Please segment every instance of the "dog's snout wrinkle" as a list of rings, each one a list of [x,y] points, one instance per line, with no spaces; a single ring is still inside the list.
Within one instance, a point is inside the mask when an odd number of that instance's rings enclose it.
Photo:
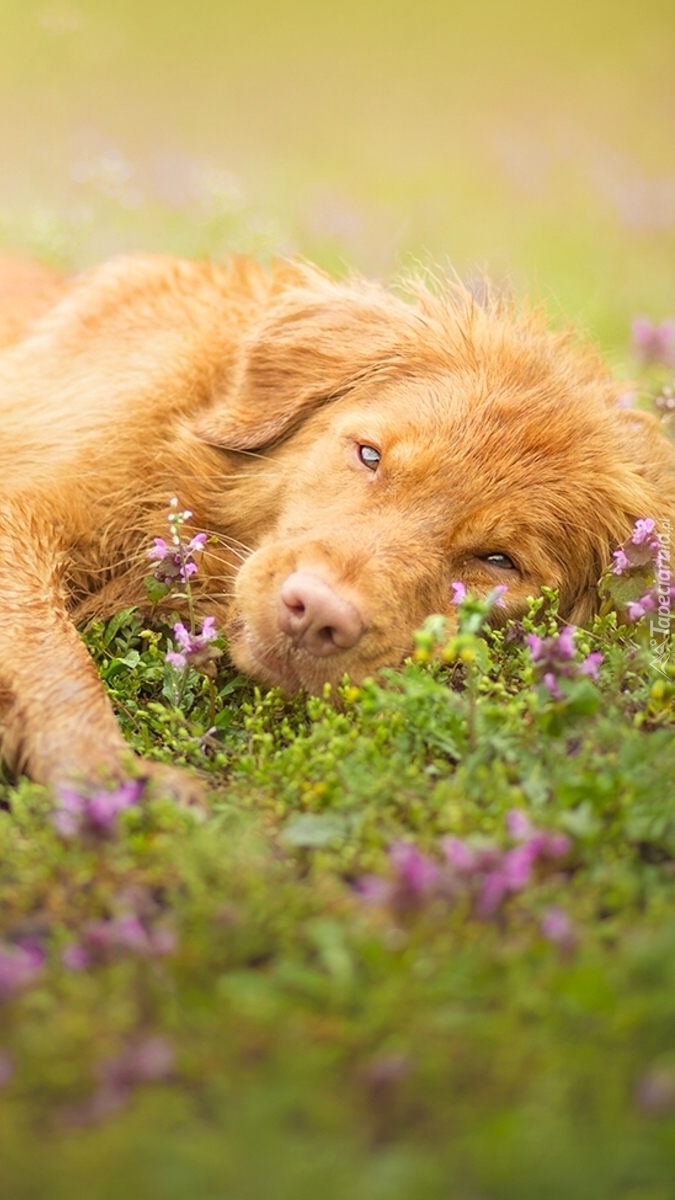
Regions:
[[[290,575],[281,586],[278,599],[277,616],[279,629],[292,638],[296,646],[317,657],[324,657],[355,647],[363,636],[365,625],[361,615],[353,604],[317,575],[305,570],[299,570]]]

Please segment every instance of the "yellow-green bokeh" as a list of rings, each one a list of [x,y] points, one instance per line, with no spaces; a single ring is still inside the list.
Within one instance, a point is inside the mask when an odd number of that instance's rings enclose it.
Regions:
[[[659,318],[675,311],[675,4],[670,0],[572,0],[542,4],[526,0],[234,0],[0,0],[0,233],[4,242],[79,265],[126,248],[221,254],[230,246],[300,252],[334,269],[350,266],[387,278],[414,260],[449,262],[463,277],[485,269],[584,324],[621,358],[629,317],[639,310]]]

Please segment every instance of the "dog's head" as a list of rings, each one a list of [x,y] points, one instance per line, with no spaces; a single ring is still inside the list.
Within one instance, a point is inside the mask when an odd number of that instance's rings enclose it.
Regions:
[[[560,613],[573,623],[587,619],[595,608],[598,577],[638,517],[675,520],[675,453],[651,417],[619,405],[621,390],[597,355],[568,332],[550,333],[540,313],[521,314],[497,297],[479,305],[464,289],[454,286],[437,295],[420,286],[412,305],[378,287],[358,282],[338,285],[308,270],[282,288],[244,350],[233,385],[195,427],[200,438],[228,450],[256,452],[248,503],[252,515],[257,496],[275,511],[255,515],[255,548],[238,573],[229,630],[232,656],[240,668],[268,683],[316,690],[348,673],[357,680],[385,665],[397,665],[411,649],[413,631],[431,612],[451,612],[451,582],[461,579],[477,595],[506,584],[504,617],[518,616],[543,584],[560,590]]]

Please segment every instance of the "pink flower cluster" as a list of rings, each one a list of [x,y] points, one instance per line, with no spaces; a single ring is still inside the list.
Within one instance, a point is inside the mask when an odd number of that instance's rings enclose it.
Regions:
[[[190,666],[205,674],[210,674],[212,665],[221,655],[222,651],[211,645],[218,635],[213,617],[208,617],[203,620],[201,634],[192,634],[183,623],[177,622],[172,629],[180,650],[176,651],[168,651],[165,659],[180,671]]]
[[[207,538],[206,534],[201,533],[192,537],[188,543],[183,546],[179,539],[178,544],[168,545],[163,538],[155,538],[153,547],[148,552],[148,557],[158,563],[155,573],[155,579],[172,587],[177,583],[184,584],[196,573],[198,568],[194,558],[194,554],[203,550]]]
[[[522,810],[514,809],[507,816],[507,826],[511,837],[520,844],[505,852],[492,848],[475,850],[459,838],[444,838],[441,845],[449,863],[459,875],[478,882],[479,888],[477,907],[478,915],[485,918],[494,915],[508,895],[522,891],[531,881],[536,862],[552,862],[568,853],[570,846],[569,839],[563,835],[536,830]]]
[[[473,897],[477,915],[484,919],[495,916],[508,896],[522,891],[532,880],[536,866],[549,865],[569,852],[570,840],[563,835],[535,829],[522,810],[512,810],[507,817],[508,832],[517,845],[505,851],[493,845],[477,846],[456,837],[443,838],[440,845],[446,863],[441,863],[423,854],[413,844],[395,842],[388,853],[393,875],[389,880],[372,874],[358,880],[357,889],[364,902],[389,906],[400,912],[422,907],[432,898],[451,900],[460,893],[468,893]],[[549,910],[548,922],[542,924],[543,935],[560,944],[572,931],[561,919],[558,910]]]
[[[646,364],[652,364],[675,368],[675,319],[665,319],[657,325],[645,316],[640,316],[634,319],[631,329],[634,350],[642,362]]]
[[[573,950],[577,942],[577,937],[569,917],[565,911],[558,906],[552,905],[545,910],[542,918],[540,927],[543,935],[547,940],[555,944],[565,951]]]
[[[559,684],[560,677],[573,678],[586,675],[595,681],[598,677],[599,668],[604,656],[599,652],[591,653],[580,662],[576,661],[576,650],[574,640],[575,626],[565,626],[557,636],[543,639],[533,633],[526,638],[534,662],[537,666],[543,683],[554,698],[559,700],[565,698]]]
[[[453,581],[451,584],[451,603],[455,606],[462,604],[467,598],[469,594],[465,584],[461,581]],[[487,602],[497,605],[499,607],[505,607],[505,602],[503,598],[508,590],[507,585],[497,585],[489,594],[486,598]]]
[[[62,788],[56,796],[57,806],[51,817],[52,823],[62,836],[68,838],[84,833],[88,833],[100,837],[110,836],[115,832],[118,814],[138,802],[144,789],[144,783],[139,779],[120,784],[115,790],[97,789],[86,795],[72,788]]]
[[[675,598],[675,577],[669,569],[670,553],[666,544],[662,545],[656,533],[655,521],[651,518],[636,520],[631,537],[613,552],[614,563],[611,572],[618,576],[625,574],[632,575],[644,583],[653,575],[654,582],[639,598],[626,605],[626,615],[631,623],[640,620],[646,613],[664,610],[666,615],[672,609]],[[648,571],[647,579],[641,578]]]
[[[205,618],[200,633],[195,632],[195,616],[190,581],[199,569],[193,555],[203,550],[207,540],[206,533],[195,534],[187,543],[183,542],[181,530],[183,524],[194,516],[190,510],[179,511],[178,498],[172,497],[168,519],[171,535],[170,546],[161,538],[154,538],[154,547],[148,552],[150,558],[159,562],[155,578],[170,590],[178,583],[184,586],[190,617],[190,628],[181,622],[174,623],[173,631],[178,648],[167,651],[165,661],[181,672],[185,672],[181,685],[178,704],[182,698],[187,678],[187,669],[191,667],[212,680],[216,677],[218,660],[223,652],[213,644],[218,636],[213,616]],[[149,595],[154,596],[150,588]]]
[[[98,1065],[97,1073],[99,1081],[98,1087],[81,1105],[70,1107],[62,1111],[62,1118],[68,1126],[83,1126],[95,1124],[121,1108],[130,1099],[133,1089],[140,1085],[165,1082],[173,1076],[175,1054],[173,1048],[167,1039],[160,1035],[152,1035],[129,1045],[119,1055],[102,1060]]]
[[[143,958],[154,958],[170,954],[177,948],[174,930],[167,926],[151,928],[134,913],[126,913],[89,923],[83,927],[81,941],[68,944],[62,951],[61,958],[63,965],[74,971],[84,970],[94,962],[104,962],[125,954],[131,954]]]
[[[197,572],[197,565],[194,560],[194,554],[203,551],[208,536],[203,532],[193,536],[187,543],[183,542],[181,530],[184,523],[190,520],[194,514],[189,510],[180,511],[178,498],[174,496],[170,502],[168,520],[172,544],[168,546],[163,538],[155,538],[153,547],[148,552],[148,557],[158,563],[155,579],[172,588],[177,583],[187,585],[191,576]]]
[[[43,968],[45,961],[45,954],[41,947],[32,941],[25,941],[14,944],[0,943],[0,1000],[10,998],[23,987],[31,983]]]
[[[660,549],[660,543],[656,535],[655,524],[653,518],[644,518],[636,521],[631,535],[627,542],[613,551],[614,564],[612,569],[614,574],[619,575],[633,568],[645,566],[653,562]]]
[[[451,603],[456,606],[462,603],[467,598],[467,590],[465,584],[461,581],[453,581],[451,584]]]
[[[443,881],[443,873],[438,863],[420,852],[414,845],[404,842],[396,842],[390,847],[388,855],[393,871],[393,878],[388,879],[372,874],[361,877],[356,884],[357,891],[364,902],[376,905],[388,905],[400,911],[422,907],[433,895],[437,895]]]

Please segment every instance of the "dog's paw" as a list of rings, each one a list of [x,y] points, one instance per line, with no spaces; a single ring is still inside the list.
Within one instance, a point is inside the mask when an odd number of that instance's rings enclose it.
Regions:
[[[168,798],[181,807],[189,809],[196,819],[204,820],[210,814],[206,799],[209,790],[205,781],[197,775],[185,770],[165,764],[142,759],[137,761],[130,772],[133,777],[144,782],[144,796],[148,798]]]

